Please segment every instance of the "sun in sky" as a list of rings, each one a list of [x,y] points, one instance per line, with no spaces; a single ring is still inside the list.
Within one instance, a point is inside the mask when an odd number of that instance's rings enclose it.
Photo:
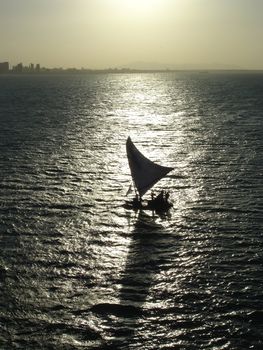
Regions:
[[[129,66],[132,62],[161,63],[166,67],[217,68],[233,68],[262,69],[263,55],[263,46],[262,42],[263,30],[262,14],[263,0],[115,0],[0,0],[0,40],[1,44],[0,61],[9,61],[13,63],[23,62],[28,64],[32,62],[38,62],[46,66],[101,68]]]
[[[162,2],[161,0],[118,0],[116,3],[117,6],[130,12],[130,15],[139,14],[148,15],[146,14],[151,14],[154,12],[158,11],[158,9],[160,9]]]

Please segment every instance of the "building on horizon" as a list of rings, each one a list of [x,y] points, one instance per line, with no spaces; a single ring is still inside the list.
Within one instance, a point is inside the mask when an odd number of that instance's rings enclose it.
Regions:
[[[24,64],[20,63],[15,66],[13,66],[13,72],[18,73],[22,73],[23,69],[23,65]]]
[[[0,74],[3,73],[8,73],[9,71],[9,62],[0,62]]]

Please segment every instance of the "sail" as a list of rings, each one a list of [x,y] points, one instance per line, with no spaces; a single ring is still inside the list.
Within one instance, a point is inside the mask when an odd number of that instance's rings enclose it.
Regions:
[[[153,162],[145,157],[135,146],[129,136],[126,143],[126,148],[128,160],[131,172],[132,177],[135,185],[141,197],[142,196],[161,179],[174,168],[161,166]]]

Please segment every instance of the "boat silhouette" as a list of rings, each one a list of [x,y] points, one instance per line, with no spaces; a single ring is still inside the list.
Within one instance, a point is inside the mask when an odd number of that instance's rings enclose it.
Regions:
[[[145,199],[141,198],[160,180],[165,177],[168,173],[175,168],[170,167],[162,166],[152,161],[143,155],[137,148],[132,141],[130,137],[128,137],[126,143],[126,148],[127,156],[132,178],[135,193],[135,197],[130,201],[126,201],[125,208],[130,209],[142,209],[147,210],[166,211],[173,206],[169,199],[169,192],[163,190],[156,196],[152,191],[150,200]],[[131,189],[131,185],[128,191],[128,193]]]

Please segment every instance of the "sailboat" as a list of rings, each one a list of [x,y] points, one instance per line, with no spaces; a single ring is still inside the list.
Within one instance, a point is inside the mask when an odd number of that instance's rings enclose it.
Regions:
[[[151,195],[151,200],[143,200],[142,197],[160,180],[175,168],[158,165],[144,156],[137,148],[132,141],[129,136],[126,143],[126,148],[127,156],[132,178],[135,191],[135,197],[131,203],[127,202],[125,206],[133,209],[144,209],[164,211],[169,209],[173,205],[169,200],[169,193],[162,190],[157,196],[154,196],[153,191]]]

